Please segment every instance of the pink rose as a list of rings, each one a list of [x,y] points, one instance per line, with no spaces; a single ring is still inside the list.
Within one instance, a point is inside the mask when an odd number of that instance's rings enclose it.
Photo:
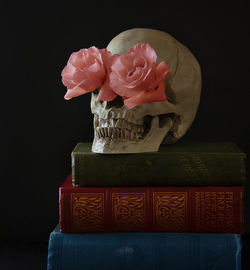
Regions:
[[[79,96],[94,90],[99,87],[103,85],[106,75],[106,66],[112,56],[108,50],[104,49],[99,50],[99,49],[93,46],[88,49],[82,49],[77,52],[72,53],[68,61],[66,66],[62,72],[62,80],[63,84],[67,87],[67,92],[64,98],[68,100],[69,99]]]
[[[148,44],[137,44],[126,53],[115,58],[111,66],[111,71],[109,75],[110,86],[115,93],[123,97],[125,106],[129,109],[140,104],[162,101],[166,100],[164,80],[170,75],[170,70],[168,65],[165,61],[157,65],[156,62],[157,55],[153,48]]]
[[[106,64],[106,68],[107,74],[104,82],[101,88],[97,97],[97,100],[110,101],[117,97],[117,93],[114,92],[110,85],[110,78],[109,74],[111,73],[111,67],[113,63],[119,56],[117,55],[113,55],[111,56],[110,56]]]

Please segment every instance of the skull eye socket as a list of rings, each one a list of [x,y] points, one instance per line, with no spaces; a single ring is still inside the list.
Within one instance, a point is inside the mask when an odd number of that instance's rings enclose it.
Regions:
[[[107,102],[106,108],[108,109],[112,107],[120,108],[123,107],[124,103],[123,105],[123,100],[121,96],[117,95],[117,97],[111,101]]]
[[[122,97],[118,95],[117,96],[117,97],[111,101],[105,101],[101,100],[97,101],[98,103],[103,104],[104,102],[105,109],[110,109],[112,107],[119,108],[123,107],[124,103]],[[95,89],[97,90],[92,91],[92,94],[96,96],[99,94],[100,90],[100,88]]]
[[[100,91],[100,88],[98,88],[95,90],[91,92],[94,93],[96,95],[98,95]]]
[[[177,105],[176,95],[175,95],[174,91],[171,87],[168,81],[166,79],[165,81],[165,92],[167,97],[167,101],[170,103],[171,103],[175,105]]]

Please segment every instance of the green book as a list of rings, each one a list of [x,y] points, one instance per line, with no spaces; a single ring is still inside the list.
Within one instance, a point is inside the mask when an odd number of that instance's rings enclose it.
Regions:
[[[245,159],[246,155],[233,143],[229,142],[215,142],[199,143],[179,142],[172,145],[165,145],[161,146],[158,152],[127,154],[98,154],[91,152],[91,143],[78,143],[72,153],[72,179],[74,186],[169,186],[220,185],[244,185],[246,180],[245,169]]]

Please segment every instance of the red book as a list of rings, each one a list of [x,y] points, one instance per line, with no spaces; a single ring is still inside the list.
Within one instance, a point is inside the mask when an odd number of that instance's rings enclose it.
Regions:
[[[76,187],[72,186],[72,176],[70,175],[59,189],[60,226],[61,232],[68,233],[101,232],[173,232],[218,233],[243,233],[243,215],[242,211],[243,203],[243,186],[181,186],[175,187],[171,186],[165,187],[101,187],[97,188],[87,187]]]

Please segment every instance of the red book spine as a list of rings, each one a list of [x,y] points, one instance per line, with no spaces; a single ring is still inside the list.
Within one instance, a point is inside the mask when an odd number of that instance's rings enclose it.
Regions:
[[[119,187],[105,188],[73,187],[71,174],[59,190],[59,200],[60,224],[61,232],[68,233],[101,232],[173,232],[218,233],[243,233],[243,201],[242,199],[244,186],[205,186],[151,187]]]

